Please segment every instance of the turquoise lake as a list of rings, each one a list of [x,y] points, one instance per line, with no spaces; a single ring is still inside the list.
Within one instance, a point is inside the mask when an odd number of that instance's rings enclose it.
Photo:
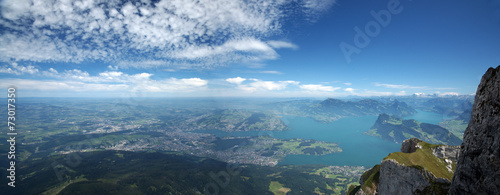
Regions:
[[[318,156],[310,155],[289,155],[279,162],[279,165],[292,164],[298,165],[305,164],[319,164],[345,166],[362,166],[371,167],[381,162],[383,158],[392,152],[396,152],[400,150],[400,144],[395,143],[383,140],[377,137],[365,135],[363,132],[368,131],[375,122],[378,116],[368,116],[347,118],[343,118],[332,123],[327,124],[318,122],[310,118],[293,116],[285,116],[281,119],[291,128],[289,130],[278,132],[272,131],[227,132],[216,130],[206,130],[202,132],[213,134],[220,137],[229,136],[268,136],[276,138],[285,139],[298,138],[318,140],[338,143],[344,152]],[[443,119],[442,115],[434,113],[420,111],[412,117],[404,117],[407,119],[413,119],[428,123],[436,124]]]

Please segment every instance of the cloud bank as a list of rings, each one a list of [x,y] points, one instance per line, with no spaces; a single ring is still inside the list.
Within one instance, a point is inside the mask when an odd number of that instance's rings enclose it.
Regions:
[[[313,19],[333,5],[335,0],[211,0],[162,0],[158,1],[142,0],[127,1],[109,0],[3,0],[0,5],[0,45],[0,61],[6,62],[13,59],[17,61],[50,62],[70,62],[77,63],[96,60],[113,62],[117,65],[144,68],[159,66],[180,66],[184,68],[202,67],[209,68],[239,62],[248,63],[276,59],[278,56],[277,49],[298,49],[296,45],[288,41],[268,39],[272,36],[281,33],[283,20],[291,13],[301,13],[303,17]]]

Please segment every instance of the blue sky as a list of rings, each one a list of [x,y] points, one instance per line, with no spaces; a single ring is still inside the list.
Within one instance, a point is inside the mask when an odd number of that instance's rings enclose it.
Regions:
[[[217,97],[317,97],[410,95],[417,93],[448,95],[453,94],[474,94],[483,73],[489,68],[500,65],[500,1],[445,0],[441,1],[407,0],[349,0],[283,0],[267,1],[219,0],[203,1],[181,0],[106,1],[90,0],[75,1],[57,0],[2,0],[0,4],[0,87],[16,86],[20,96],[31,97]]]

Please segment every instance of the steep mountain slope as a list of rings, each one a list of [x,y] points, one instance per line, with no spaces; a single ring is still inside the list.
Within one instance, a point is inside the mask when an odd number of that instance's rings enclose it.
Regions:
[[[380,114],[377,120],[370,130],[364,133],[366,134],[379,137],[383,139],[397,143],[401,143],[403,140],[411,138],[418,138],[430,143],[437,144],[457,145],[461,144],[461,140],[457,137],[444,128],[440,127],[441,126],[426,123],[422,123],[415,120],[404,120],[400,118],[390,116],[386,114]]]
[[[477,90],[470,122],[464,134],[464,138],[457,165],[456,173],[453,178],[450,194],[498,194],[500,190],[500,66],[495,69],[490,68],[482,78]]]
[[[361,185],[356,194],[372,194],[377,193],[381,195],[390,194],[446,194],[449,188],[453,174],[454,167],[456,163],[457,155],[460,148],[456,146],[433,145],[414,138],[403,142],[400,152],[391,153],[382,161],[381,165],[377,165],[370,170],[366,172],[361,176],[360,181]],[[350,193],[354,193],[355,189],[353,187]]]

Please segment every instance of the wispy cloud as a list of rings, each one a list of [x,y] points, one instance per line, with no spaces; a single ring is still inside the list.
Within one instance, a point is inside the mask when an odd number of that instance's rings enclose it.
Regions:
[[[92,75],[85,71],[77,69],[65,70],[60,72],[52,68],[41,71],[31,66],[23,66],[13,63],[8,67],[1,67],[0,72],[16,75],[29,74],[40,77],[47,78],[43,80],[23,79],[16,79],[10,78],[1,80],[2,86],[6,86],[13,85],[28,90],[33,90],[42,91],[47,90],[51,91],[54,90],[59,91],[63,90],[76,91],[139,91],[156,92],[175,93],[190,92],[197,90],[204,89],[208,84],[208,80],[197,78],[168,78],[160,80],[151,79],[152,74],[148,73],[128,74],[118,71],[107,71]]]
[[[60,0],[43,1],[39,0],[3,0],[1,6],[0,25],[3,29],[0,34],[0,61],[17,60],[40,62],[78,62],[97,60],[112,62],[120,66],[129,67],[180,66],[184,68],[223,66],[235,62],[256,62],[278,58],[277,49],[297,49],[298,46],[288,41],[268,39],[281,32],[282,23],[287,14],[297,13],[290,8],[301,9],[304,16],[313,18],[318,16],[334,4],[334,0],[295,0],[291,1],[277,0],[270,1],[264,0],[247,1],[241,0],[222,0],[200,1],[182,0],[138,1],[130,2],[95,0],[74,1]]]
[[[397,96],[403,96],[407,95],[406,92],[407,91],[401,91],[397,93],[394,94]]]
[[[74,81],[63,81],[49,80],[45,80],[39,81],[41,80],[21,79],[0,79],[0,86],[5,87],[11,86],[13,85],[19,88],[24,90],[49,91],[71,91],[75,92],[90,91],[96,92],[103,91],[120,91],[129,90],[130,86],[123,84],[102,84],[90,83]]]
[[[229,78],[225,80],[230,83],[240,85],[243,81],[247,80],[245,78],[238,77],[234,78]]]
[[[455,92],[446,92],[440,93],[442,92],[438,92],[436,93],[440,96],[456,96],[461,95],[459,93]]]
[[[336,90],[341,89],[340,87],[325,86],[323,85],[310,84],[306,85],[301,85],[298,87],[304,90],[311,91],[319,91],[332,92]]]
[[[30,65],[26,66],[18,65],[18,64],[14,62],[2,67],[0,67],[0,73],[5,73],[18,75],[27,74],[34,74],[39,72],[39,70],[33,66]]]
[[[348,88],[344,89],[344,91],[352,93],[354,93],[354,90],[356,89],[351,88]]]
[[[416,86],[404,85],[392,84],[376,83],[373,85],[387,88],[396,89],[422,89],[427,87]]]
[[[249,79],[253,82],[245,86],[241,85],[241,89],[248,91],[255,91],[266,90],[270,91],[277,90],[281,90],[285,89],[288,85],[297,85],[300,83],[297,81],[264,81],[257,79]]]
[[[254,92],[271,91],[277,91],[282,90],[286,88],[290,85],[297,85],[301,82],[295,81],[265,81],[258,79],[247,79],[239,77],[235,77],[237,78],[229,78],[225,80],[228,82],[237,85],[237,89],[241,90],[245,92],[254,93]],[[246,84],[243,84],[244,81],[247,81]]]
[[[392,92],[375,91],[373,90],[363,89],[345,88],[343,91],[347,92],[346,96],[347,95],[352,95],[365,97],[376,96],[390,96],[395,94]]]
[[[259,73],[268,74],[276,74],[278,75],[285,74],[279,71],[259,71]]]
[[[303,12],[307,14],[309,17],[308,19],[312,21],[314,21],[318,19],[319,15],[325,12],[329,9],[334,5],[336,1],[334,0],[305,0],[303,1],[302,1],[304,9],[303,8]]]
[[[272,47],[276,49],[285,48],[294,49],[298,49],[298,46],[292,43],[284,41],[268,41],[267,44]]]
[[[419,92],[421,90],[427,91],[436,90],[454,90],[458,88],[437,87],[418,86],[414,86],[401,84],[388,84],[380,83],[376,82],[378,83],[374,83],[374,85],[380,87],[384,87],[390,89],[403,90],[398,92],[397,92],[394,94],[400,96],[407,95],[407,90]]]

